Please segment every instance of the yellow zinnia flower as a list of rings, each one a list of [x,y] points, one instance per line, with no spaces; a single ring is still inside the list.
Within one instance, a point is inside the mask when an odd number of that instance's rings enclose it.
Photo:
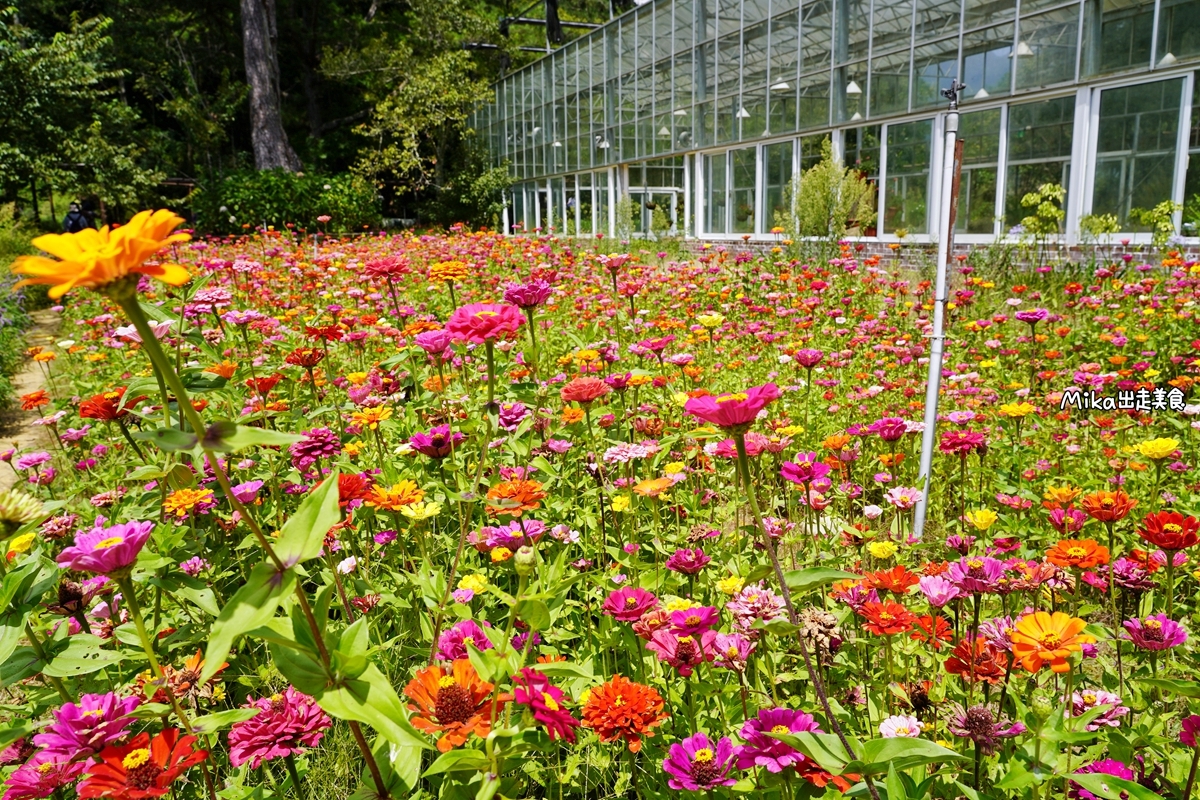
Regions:
[[[993,511],[989,509],[979,509],[968,512],[965,516],[968,522],[980,531],[986,531],[997,521],[998,515]]]
[[[888,559],[895,555],[898,549],[895,543],[887,540],[880,540],[869,543],[867,546],[868,551],[872,557],[882,560]]]
[[[1022,418],[1036,411],[1036,407],[1027,402],[1021,402],[1019,403],[1010,403],[1001,405],[999,409],[999,414],[1003,416],[1015,418]]]
[[[1178,440],[1171,438],[1157,438],[1139,443],[1136,447],[1137,452],[1146,458],[1155,461],[1166,460],[1179,448],[1180,444]]]
[[[74,233],[44,235],[33,239],[33,246],[59,259],[55,260],[41,256],[22,256],[15,261],[13,272],[26,277],[16,285],[45,284],[50,286],[48,294],[53,299],[58,299],[76,287],[99,289],[132,274],[144,274],[176,286],[189,282],[191,275],[182,265],[167,263],[145,263],[167,245],[191,240],[188,233],[170,233],[185,220],[168,210],[163,209],[154,212],[144,211],[137,214],[126,224],[114,230],[106,226],[98,230],[87,229]]]
[[[442,508],[441,504],[434,502],[419,502],[404,506],[399,511],[406,517],[418,521],[435,517],[441,512]]]
[[[717,590],[723,594],[731,596],[737,594],[744,587],[745,583],[744,579],[736,575],[732,575],[728,577],[717,581],[716,586]]]

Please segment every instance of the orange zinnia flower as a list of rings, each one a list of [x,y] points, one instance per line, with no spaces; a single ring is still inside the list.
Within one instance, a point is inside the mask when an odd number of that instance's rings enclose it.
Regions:
[[[630,751],[636,753],[642,748],[642,736],[649,737],[654,735],[652,728],[662,723],[669,715],[663,711],[664,701],[657,691],[651,687],[630,681],[617,674],[612,680],[591,691],[582,709],[583,725],[596,730],[601,742],[610,742],[619,739],[626,741]]]
[[[985,681],[993,685],[1004,679],[1005,665],[1001,660],[1001,654],[985,639],[977,637],[974,641],[964,638],[954,649],[945,663],[945,668],[948,673],[964,677],[972,682]]]
[[[43,389],[39,389],[32,392],[20,396],[21,405],[21,409],[25,411],[31,411],[49,404],[51,400],[47,392]]]
[[[390,487],[372,486],[369,495],[364,499],[367,505],[391,511],[397,511],[406,506],[414,504],[423,500],[426,493],[418,487],[416,483],[410,480],[403,480]]]
[[[1095,637],[1082,632],[1086,626],[1086,621],[1061,612],[1049,613],[1038,611],[1019,620],[1011,635],[1014,656],[1028,672],[1037,672],[1048,662],[1054,672],[1065,673],[1071,671],[1067,658],[1070,653],[1081,650],[1083,644],[1095,643]]]
[[[423,668],[405,688],[404,693],[411,701],[408,708],[416,713],[411,722],[417,729],[427,733],[441,733],[436,746],[443,753],[463,744],[472,733],[484,738],[489,735],[493,711],[503,708],[512,696],[501,692],[494,700],[489,698],[494,686],[480,678],[468,659],[454,660],[451,673],[436,665]]]
[[[537,510],[540,506],[540,500],[546,497],[546,493],[542,490],[542,484],[532,480],[515,480],[500,483],[490,489],[487,494],[488,506],[488,514],[493,516],[504,515],[519,517],[525,512]]]
[[[1053,564],[1063,567],[1072,567],[1084,569],[1088,569],[1098,565],[1107,564],[1110,559],[1110,554],[1107,548],[1090,539],[1086,540],[1072,540],[1068,539],[1060,541],[1047,551],[1046,558]]]
[[[877,635],[890,635],[907,632],[911,629],[916,619],[915,615],[899,603],[889,601],[885,602],[866,602],[858,613],[865,618],[864,628],[868,631]]]
[[[1043,496],[1044,500],[1043,505],[1046,509],[1051,509],[1059,507],[1070,507],[1071,504],[1081,492],[1081,489],[1067,485],[1060,487],[1052,486],[1048,486]]]
[[[1082,509],[1095,520],[1106,523],[1119,521],[1125,518],[1132,509],[1138,505],[1138,501],[1132,498],[1123,491],[1099,491],[1086,495],[1082,501]]]
[[[919,577],[906,569],[903,565],[896,565],[890,570],[867,573],[865,582],[868,587],[878,590],[889,591],[897,595],[902,595],[907,593],[911,587],[919,583]]]
[[[675,483],[669,478],[664,477],[642,481],[633,487],[632,491],[637,494],[644,497],[657,497],[672,486]]]
[[[50,286],[49,297],[57,300],[75,287],[102,288],[127,276],[145,274],[177,287],[188,282],[192,276],[185,268],[176,264],[145,263],[155,254],[170,244],[189,241],[191,235],[184,233],[170,233],[185,220],[164,208],[155,212],[143,211],[134,216],[129,222],[115,230],[105,226],[98,230],[89,228],[75,233],[51,234],[34,238],[32,245],[60,260],[54,260],[39,256],[21,256],[15,262],[13,272],[27,277],[15,285],[45,284]]]

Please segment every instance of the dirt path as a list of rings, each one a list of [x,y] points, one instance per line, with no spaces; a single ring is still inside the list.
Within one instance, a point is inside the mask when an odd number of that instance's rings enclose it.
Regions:
[[[20,410],[18,398],[22,395],[45,387],[44,372],[40,365],[28,358],[23,367],[13,378],[14,395],[13,408],[0,411],[0,451],[13,447],[19,452],[50,448],[53,443],[47,429],[30,425],[33,421],[39,419],[45,410],[28,412]],[[54,344],[61,324],[62,314],[48,309],[32,313],[34,323],[26,335],[26,347],[38,346],[48,347]],[[16,481],[16,475],[7,465],[0,469],[0,490],[9,489]]]

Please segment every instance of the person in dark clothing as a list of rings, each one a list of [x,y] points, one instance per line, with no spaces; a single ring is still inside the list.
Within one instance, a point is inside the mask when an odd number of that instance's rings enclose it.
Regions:
[[[69,210],[63,221],[63,230],[67,233],[75,233],[85,229],[93,227],[89,219],[82,211],[78,203],[73,202],[69,204]]]

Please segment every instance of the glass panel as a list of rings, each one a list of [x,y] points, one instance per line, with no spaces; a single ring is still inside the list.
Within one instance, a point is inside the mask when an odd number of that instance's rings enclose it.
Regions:
[[[770,24],[768,96],[769,110],[769,132],[774,133],[792,132],[796,127],[796,110],[799,27],[798,11],[774,18]]]
[[[847,166],[853,167],[866,176],[870,183],[877,185],[880,167],[880,144],[881,126],[874,125],[846,130],[844,134],[844,161]]]
[[[812,72],[817,70],[828,69],[831,63],[831,50],[833,21],[832,8],[832,0],[818,0],[805,4],[802,10],[801,66],[802,72]]]
[[[741,123],[739,139],[744,140],[760,136],[765,132],[767,121],[767,90],[764,88],[753,91],[748,91],[743,94],[741,105],[737,113]]]
[[[744,0],[743,7],[743,16],[744,24],[748,25],[759,20],[765,20],[769,14],[769,0]]]
[[[940,93],[941,89],[949,87],[953,79],[958,76],[958,41],[956,38],[916,48],[914,56],[914,93],[913,108],[940,104],[945,102]]]
[[[834,88],[835,120],[840,121],[855,121],[863,119],[865,110],[866,70],[865,61],[859,63],[836,68],[834,72]]]
[[[654,38],[652,42],[653,51],[651,56],[655,61],[670,57],[672,53],[672,9],[670,4],[660,4],[654,13]]]
[[[1015,0],[965,0],[964,17],[964,28],[968,30],[975,28],[1000,22],[1013,20],[1015,13]]]
[[[1193,75],[1193,103],[1191,113],[1191,126],[1189,138],[1189,153],[1188,166],[1185,178],[1183,228],[1184,235],[1195,236],[1200,234],[1200,92],[1197,85],[1200,81],[1200,75]]]
[[[1020,39],[1017,46],[1017,88],[1026,88],[1045,85],[1074,79],[1079,15],[1076,5],[1028,18],[1021,19],[1019,25]]]
[[[678,0],[673,4],[674,12],[673,27],[674,53],[680,54],[690,49],[693,45],[693,39],[695,12],[691,0]],[[663,35],[661,30],[659,36]]]
[[[592,173],[583,173],[578,176],[579,196],[579,233],[583,235],[592,234],[594,230],[594,210],[593,177]]]
[[[1004,225],[1016,226],[1027,213],[1020,203],[1021,198],[1044,183],[1055,183],[1068,188],[1074,114],[1074,96],[1069,96],[1038,102],[1011,106],[1009,111],[1006,191]]]
[[[706,176],[705,232],[719,234],[725,233],[727,229],[727,199],[726,195],[727,181],[726,167],[727,157],[726,152],[716,156],[705,156]]]
[[[748,88],[755,88],[766,85],[767,81],[768,59],[768,25],[765,21],[749,27],[744,30],[742,46],[743,87]]]
[[[1161,0],[1159,24],[1159,39],[1157,53],[1160,65],[1166,66],[1178,59],[1200,55],[1200,4],[1194,0]]]
[[[905,230],[909,233],[925,233],[927,229],[927,206],[932,120],[922,120],[909,123],[888,126],[887,184],[885,190],[884,231],[888,233]]]
[[[1083,74],[1091,75],[1133,68],[1148,68],[1151,55],[1151,42],[1153,34],[1154,0],[1086,0]]]
[[[1096,169],[1092,208],[1094,214],[1115,213],[1124,227],[1137,230],[1146,230],[1131,219],[1131,209],[1149,210],[1159,203],[1172,199],[1176,148],[1183,79],[1176,79],[1102,91],[1097,139]]]
[[[795,130],[797,125],[797,97],[796,80],[773,82],[768,92],[769,114],[768,132],[772,134],[788,133]],[[825,102],[827,117],[827,96]]]
[[[694,51],[689,51],[678,55],[669,64],[669,69],[664,70],[672,84],[673,98],[672,110],[688,107],[693,101],[693,61]]]
[[[908,111],[908,98],[910,55],[908,49],[891,55],[874,57],[872,64],[870,115],[876,116],[899,111]]]
[[[517,233],[524,229],[525,225],[525,216],[526,210],[524,185],[516,185],[512,191],[512,203],[510,207],[509,222],[513,233]]]
[[[877,54],[907,48],[911,45],[913,18],[913,7],[912,0],[904,2],[888,2],[881,0],[874,5],[874,27],[872,35],[873,52]]]
[[[740,98],[736,95],[732,97],[726,97],[716,101],[716,136],[715,143],[720,144],[729,143],[737,140],[742,116],[750,114],[742,107]]]
[[[784,199],[786,185],[792,179],[793,143],[791,141],[764,146],[764,217],[759,233],[768,233],[773,226],[786,224],[779,218],[787,215]]]
[[[719,0],[719,7],[718,36],[724,36],[737,33],[742,26],[741,17],[741,0]]]
[[[821,161],[822,155],[822,144],[825,140],[829,139],[829,135],[815,135],[811,136],[800,137],[800,161],[799,167],[802,173]]]
[[[753,233],[755,229],[755,200],[756,158],[757,148],[752,147],[731,151],[731,178],[732,233]]]
[[[962,114],[960,118],[960,135],[964,143],[962,171],[955,230],[961,232],[991,234],[994,230],[1001,116],[1000,108]]]
[[[927,41],[958,33],[961,14],[960,0],[917,0],[917,11],[915,19],[915,36],[917,42]]]
[[[967,87],[966,94],[974,99],[983,99],[989,96],[1005,96],[1011,91],[1013,25],[1009,24],[968,34],[963,37],[963,62],[962,81]]]
[[[834,0],[837,17],[834,32],[836,42],[835,51],[835,60],[840,63],[867,57],[871,5],[870,0]]]
[[[830,84],[828,72],[802,78],[800,82],[800,89],[799,112],[801,128],[822,127],[829,125],[830,111]]]
[[[741,68],[741,43],[739,34],[734,34],[718,40],[717,89],[719,96],[725,97],[736,93],[740,90]]]

